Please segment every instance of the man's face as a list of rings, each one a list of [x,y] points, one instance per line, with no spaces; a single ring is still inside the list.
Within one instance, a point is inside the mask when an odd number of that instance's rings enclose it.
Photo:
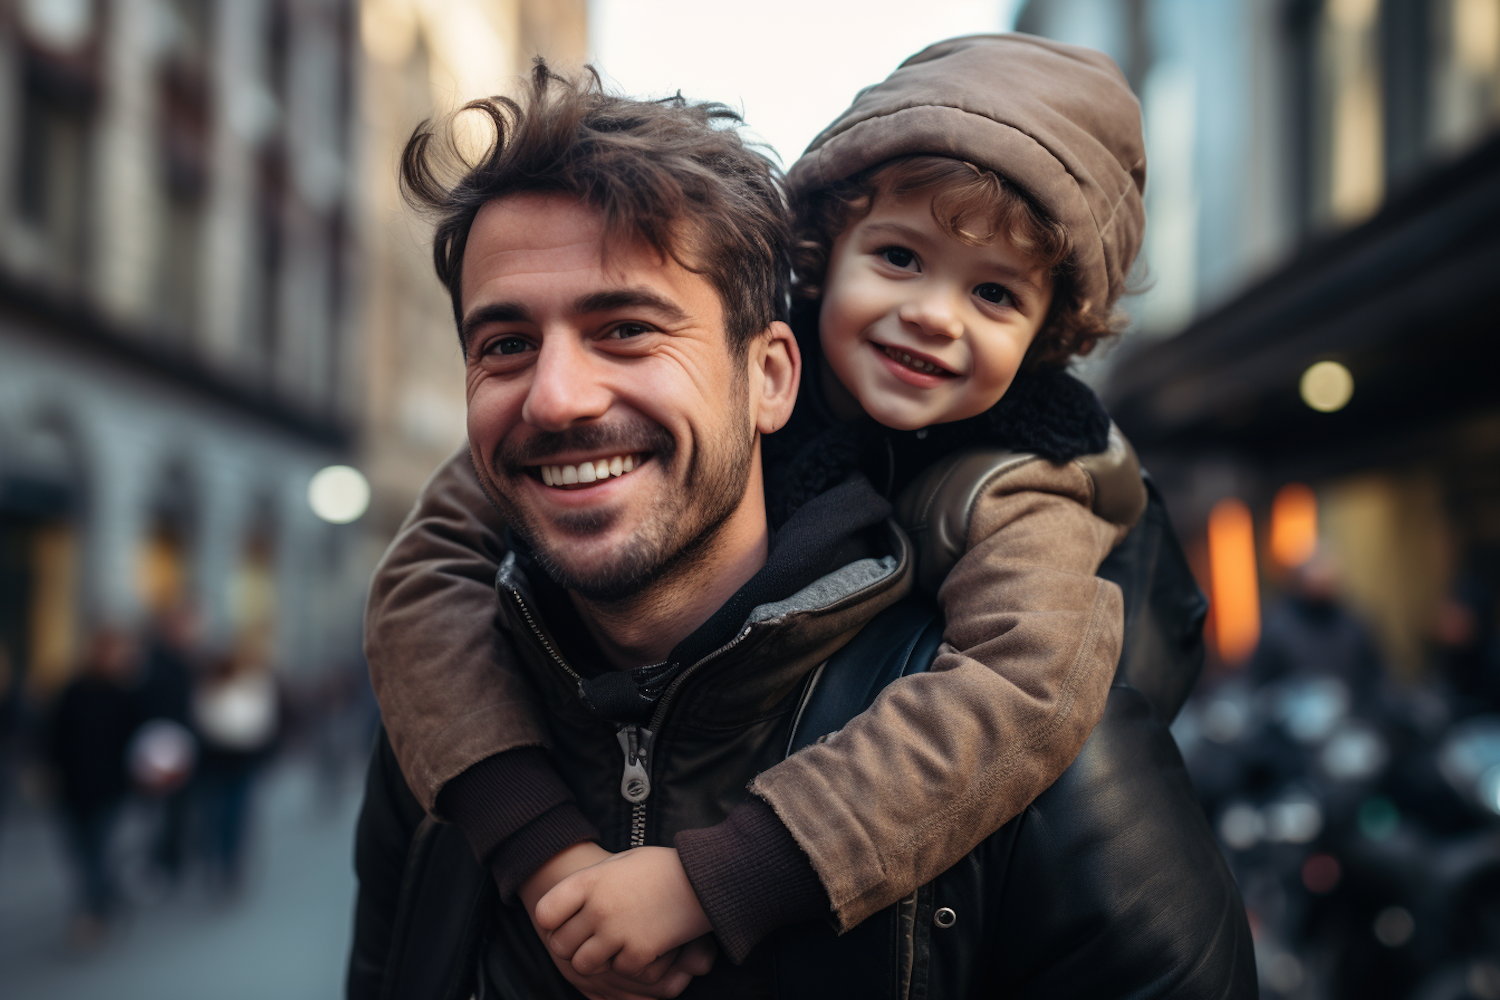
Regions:
[[[1051,304],[1052,276],[1001,236],[977,248],[948,235],[933,219],[932,195],[920,192],[900,198],[879,194],[871,211],[837,238],[830,257],[820,318],[820,338],[828,368],[864,411],[886,426],[904,431],[972,417],[995,405],[1010,385]],[[830,398],[837,399],[837,386],[830,386]]]
[[[477,213],[464,255],[462,293],[469,440],[478,474],[512,529],[526,539],[550,575],[568,589],[595,600],[619,600],[701,553],[745,498],[756,437],[748,400],[746,362],[728,347],[721,301],[708,280],[638,245],[612,247],[606,259],[601,256],[602,220],[597,211],[567,196],[527,193],[494,200]]]

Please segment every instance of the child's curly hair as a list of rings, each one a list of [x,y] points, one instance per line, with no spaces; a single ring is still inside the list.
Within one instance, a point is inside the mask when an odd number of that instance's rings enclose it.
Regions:
[[[932,190],[932,217],[945,233],[970,246],[982,246],[1003,235],[1014,247],[1051,272],[1054,283],[1052,305],[1027,354],[1026,366],[1064,366],[1072,357],[1090,354],[1101,340],[1118,334],[1124,324],[1112,301],[1100,312],[1075,295],[1071,267],[1073,244],[1067,229],[1047,216],[1032,200],[996,173],[959,159],[919,154],[888,161],[832,185],[793,193],[793,297],[810,303],[820,299],[834,242],[847,228],[870,211],[877,195],[897,197]]]

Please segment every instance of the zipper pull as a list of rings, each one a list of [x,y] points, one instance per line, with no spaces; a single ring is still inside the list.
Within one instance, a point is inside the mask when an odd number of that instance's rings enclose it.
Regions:
[[[624,765],[620,789],[623,797],[632,804],[639,804],[649,796],[651,788],[647,757],[654,739],[654,732],[635,725],[624,725],[617,730],[617,739],[624,755]]]

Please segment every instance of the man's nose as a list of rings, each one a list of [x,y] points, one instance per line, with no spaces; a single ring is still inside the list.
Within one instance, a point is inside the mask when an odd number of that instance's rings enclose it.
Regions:
[[[524,422],[542,430],[561,431],[575,424],[599,418],[608,410],[613,396],[601,380],[595,360],[575,339],[567,337],[543,338],[522,412]]]
[[[944,288],[932,288],[902,305],[898,312],[900,319],[923,335],[958,339],[963,335],[964,327],[954,301],[954,292]]]

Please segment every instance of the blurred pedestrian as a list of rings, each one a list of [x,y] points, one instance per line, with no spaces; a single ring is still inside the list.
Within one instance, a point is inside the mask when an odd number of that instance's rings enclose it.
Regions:
[[[1471,575],[1460,578],[1450,594],[1440,605],[1433,628],[1433,637],[1442,675],[1454,694],[1459,715],[1467,715],[1500,710],[1500,639],[1495,626],[1495,594],[1481,578]]]
[[[254,777],[273,749],[281,727],[282,714],[277,686],[271,671],[241,654],[223,656],[211,669],[193,696],[192,717],[200,743],[198,797],[202,807],[203,848],[211,879],[222,890],[233,895],[242,887],[245,843]]]
[[[170,888],[181,879],[186,844],[192,756],[196,753],[196,735],[192,732],[191,705],[196,669],[198,618],[191,607],[179,604],[159,616],[148,633],[144,672],[138,692],[141,716],[148,723],[142,734],[152,737],[142,746],[136,783],[155,800],[154,828],[149,848],[149,863]]]
[[[79,674],[64,688],[52,718],[49,743],[51,760],[57,771],[59,804],[78,881],[79,906],[74,928],[75,939],[82,944],[92,943],[102,933],[118,902],[115,876],[110,856],[110,842],[117,816],[129,786],[126,764],[127,747],[140,721],[138,702],[131,688],[138,674],[140,655],[136,642],[123,632],[107,629],[95,634]]]
[[[1256,686],[1282,681],[1323,677],[1341,680],[1355,703],[1364,703],[1378,694],[1384,671],[1382,659],[1370,628],[1346,607],[1341,598],[1336,566],[1330,556],[1321,552],[1294,571],[1290,594],[1267,615],[1260,642],[1250,664],[1250,677]]]

